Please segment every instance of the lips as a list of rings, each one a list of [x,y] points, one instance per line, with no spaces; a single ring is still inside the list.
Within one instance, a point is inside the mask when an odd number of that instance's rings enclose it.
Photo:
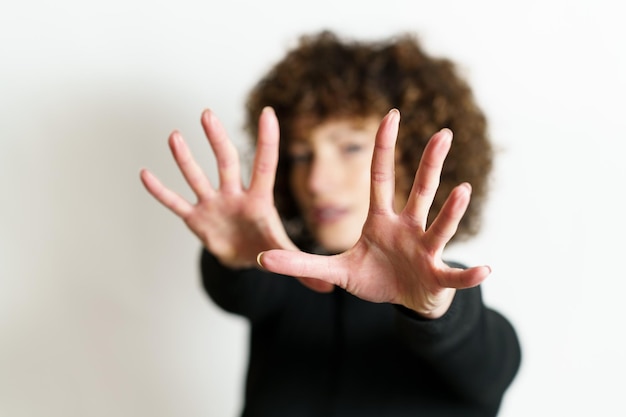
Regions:
[[[311,211],[312,215],[313,221],[318,224],[326,224],[333,223],[341,219],[348,213],[348,209],[332,206],[325,206],[321,207],[316,207]]]

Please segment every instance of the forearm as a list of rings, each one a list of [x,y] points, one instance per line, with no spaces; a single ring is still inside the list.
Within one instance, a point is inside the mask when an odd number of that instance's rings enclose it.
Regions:
[[[261,271],[255,268],[239,269],[232,269],[223,265],[210,253],[206,249],[202,249],[200,263],[202,285],[209,296],[218,306],[229,312],[247,317],[252,320],[260,319],[274,309],[278,308],[283,303],[286,296],[286,286],[284,285],[288,278]]]
[[[397,318],[398,329],[415,354],[423,358],[433,366],[450,387],[469,400],[486,405],[497,404],[513,379],[519,367],[521,355],[518,338],[511,324],[500,314],[485,307],[482,300],[480,287],[458,291],[449,309],[440,319],[430,320],[421,317],[407,309],[399,306]]]

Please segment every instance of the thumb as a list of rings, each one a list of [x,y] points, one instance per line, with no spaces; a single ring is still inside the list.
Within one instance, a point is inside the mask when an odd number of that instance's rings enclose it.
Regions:
[[[259,253],[257,257],[257,262],[259,266],[268,271],[298,278],[309,278],[323,281],[335,285],[340,285],[342,275],[335,256],[327,256],[310,254],[305,252],[279,249],[274,249]]]

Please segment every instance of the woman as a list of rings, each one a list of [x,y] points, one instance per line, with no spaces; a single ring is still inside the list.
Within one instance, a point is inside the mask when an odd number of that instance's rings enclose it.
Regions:
[[[184,220],[204,245],[201,262],[204,287],[215,302],[226,310],[247,317],[251,323],[250,352],[243,416],[335,416],[496,415],[507,388],[514,379],[520,363],[520,346],[514,329],[503,316],[483,304],[480,285],[492,271],[488,266],[467,267],[441,259],[447,243],[476,234],[493,157],[485,118],[451,61],[428,56],[413,36],[404,35],[379,42],[344,41],[329,31],[305,37],[252,88],[247,105],[248,127],[257,145],[249,187],[242,186],[238,154],[215,115],[209,109],[202,114],[202,124],[217,159],[220,187],[214,188],[193,158],[179,132],[173,132],[169,141],[175,160],[199,200],[193,205],[162,185],[150,172],[143,170],[140,177],[150,194]]]

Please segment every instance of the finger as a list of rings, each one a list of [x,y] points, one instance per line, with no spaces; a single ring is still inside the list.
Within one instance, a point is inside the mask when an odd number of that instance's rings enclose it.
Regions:
[[[173,132],[170,136],[169,141],[169,145],[175,160],[183,175],[187,182],[195,193],[199,200],[209,198],[214,191],[209,180],[202,169],[197,163],[194,158],[186,143],[179,132]]]
[[[142,169],[140,173],[141,180],[148,192],[163,205],[180,217],[184,219],[193,211],[193,206],[179,195],[165,187],[152,173],[145,169]]]
[[[277,166],[279,157],[278,147],[279,139],[279,125],[274,110],[269,107],[265,107],[262,112],[259,121],[259,134],[254,161],[250,186],[251,193],[261,195],[271,195],[273,190]]]
[[[490,267],[486,265],[482,266],[479,266],[466,269],[458,269],[452,268],[447,271],[440,280],[439,284],[443,287],[460,289],[471,288],[481,284],[492,272]]]
[[[241,189],[241,185],[240,166],[238,153],[235,147],[228,137],[222,124],[211,110],[205,110],[202,114],[201,120],[203,128],[213,150],[216,158],[220,182],[220,189],[227,192],[234,192]]]
[[[385,213],[392,210],[395,190],[395,174],[394,170],[395,154],[395,144],[398,132],[398,128],[400,117],[398,110],[393,109],[383,119],[376,135],[376,140],[372,159],[371,172],[371,185],[370,212],[377,213]]]
[[[328,256],[316,255],[303,252],[278,249],[274,249],[259,253],[257,260],[258,264],[263,268],[271,272],[291,276],[298,278],[317,279],[331,284],[340,286],[345,280],[346,275],[336,261],[334,256]]]
[[[436,193],[439,184],[441,172],[445,158],[450,148],[452,139],[452,132],[448,129],[443,129],[434,135],[427,144],[423,153],[408,200],[403,212],[415,220],[421,227],[425,228],[427,222],[428,214]]]
[[[471,187],[469,183],[463,183],[453,189],[437,216],[426,232],[425,237],[425,243],[432,251],[437,252],[441,251],[454,235],[463,216],[469,204],[471,193]]]

